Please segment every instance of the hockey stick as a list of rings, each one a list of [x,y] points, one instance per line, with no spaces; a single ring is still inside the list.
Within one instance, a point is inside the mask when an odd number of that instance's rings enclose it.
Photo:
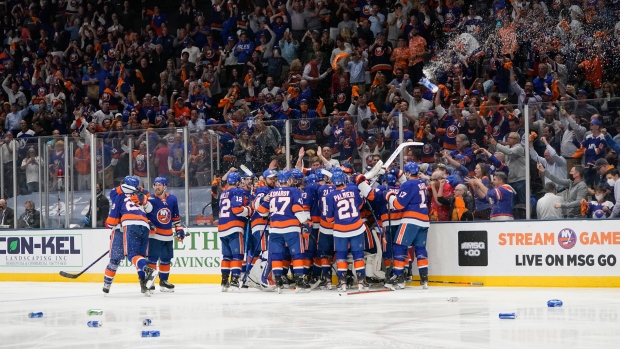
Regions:
[[[372,293],[389,292],[393,292],[393,290],[389,289],[380,289],[376,290],[359,291],[355,292],[348,292],[345,294],[350,295],[367,294]]]
[[[400,144],[391,156],[387,159],[385,163],[380,160],[376,163],[374,167],[366,173],[366,178],[370,179],[375,179],[379,174],[382,169],[385,171],[389,168],[392,163],[405,147],[412,146],[423,146],[425,143],[417,142],[405,142]],[[372,185],[375,181],[373,180]]]
[[[72,279],[76,279],[88,270],[94,265],[107,255],[109,253],[109,249],[107,251],[92,263],[79,273],[77,274],[72,274],[62,271],[59,272],[60,275],[64,277]]]
[[[441,281],[437,280],[433,281],[430,280],[427,282],[432,283],[451,284],[463,285],[476,286],[484,286],[482,282],[466,282],[446,281]],[[412,282],[420,282],[420,280],[412,280]]]

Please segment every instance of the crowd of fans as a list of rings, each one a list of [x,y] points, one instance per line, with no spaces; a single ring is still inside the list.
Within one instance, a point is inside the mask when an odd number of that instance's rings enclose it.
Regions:
[[[424,168],[431,181],[431,219],[453,220],[452,207],[463,202],[472,219],[501,219],[524,218],[524,203],[531,199],[539,218],[610,217],[620,214],[613,209],[620,122],[618,116],[620,76],[616,72],[620,58],[620,2],[600,0],[509,1],[401,0],[382,2],[339,0],[231,0],[159,2],[62,0],[8,0],[2,20],[4,39],[0,54],[1,93],[0,100],[1,156],[4,185],[2,196],[11,198],[13,180],[18,181],[18,194],[37,192],[42,179],[49,176],[49,189],[62,190],[66,149],[72,149],[73,184],[78,191],[90,189],[90,146],[96,147],[98,182],[108,189],[131,170],[147,187],[154,176],[167,177],[171,186],[185,186],[185,165],[191,170],[190,186],[207,186],[218,173],[209,164],[219,159],[221,172],[243,164],[258,173],[269,167],[285,167],[286,137],[290,137],[293,165],[319,167],[344,166],[349,172],[362,172],[398,145],[402,125],[405,140],[424,142],[424,146],[406,150],[407,160],[430,164]],[[510,212],[493,214],[502,199],[482,199],[501,188],[513,193],[514,200],[501,202]],[[530,176],[532,197],[526,198],[526,176]],[[190,133],[186,147],[181,127]],[[19,176],[13,179],[13,167],[18,166]],[[526,121],[532,133],[524,134]],[[531,172],[524,171],[529,160]]]

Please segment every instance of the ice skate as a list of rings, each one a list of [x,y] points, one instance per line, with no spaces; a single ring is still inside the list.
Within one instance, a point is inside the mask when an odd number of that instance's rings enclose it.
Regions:
[[[403,271],[403,275],[405,283],[409,283],[413,280],[412,275],[412,270],[408,268],[405,268]]]
[[[161,278],[159,283],[160,287],[160,291],[163,292],[174,292],[174,288],[176,287],[167,280],[161,280]]]
[[[111,284],[105,283],[104,284],[102,291],[107,294],[108,294],[111,286]]]
[[[151,288],[151,286],[154,286],[154,281],[158,274],[156,270],[155,270],[148,265],[144,267],[145,279],[145,285],[149,291]]]
[[[346,292],[347,288],[347,278],[341,278],[339,280],[337,288],[339,292]]]
[[[301,275],[303,276],[296,276],[296,287],[295,291],[296,293],[305,292],[309,292],[311,291],[311,287],[307,280],[305,276]]]
[[[222,275],[221,288],[222,286],[222,292],[227,292],[229,288],[230,284],[229,283],[229,275]]]
[[[148,287],[147,286],[147,279],[140,279],[141,293],[145,295],[146,297],[150,297],[151,295],[151,294]]]
[[[313,276],[312,280],[310,282],[311,289],[315,289],[316,288],[320,285],[321,281],[320,277],[316,276]]]
[[[282,292],[282,290],[284,287],[283,279],[286,277],[282,276],[278,278],[276,278],[276,290],[280,295]]]
[[[322,277],[320,280],[319,286],[318,287],[323,290],[325,289],[330,290],[332,289],[331,275],[327,277]]]
[[[230,284],[231,291],[239,290],[240,288],[240,283],[239,276],[234,276],[234,275],[231,277]]]
[[[422,287],[422,289],[428,289],[428,277],[427,273],[420,273],[420,283]]]
[[[387,281],[386,280],[385,287],[395,291],[395,290],[400,289],[404,289],[405,287],[405,283],[403,275],[402,274],[398,276],[394,275]]]
[[[358,281],[358,290],[361,291],[368,291],[370,286],[365,277],[363,277],[359,274],[357,275]]]

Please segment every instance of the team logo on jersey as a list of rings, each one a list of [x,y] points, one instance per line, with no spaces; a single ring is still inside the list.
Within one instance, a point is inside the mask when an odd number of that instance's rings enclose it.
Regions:
[[[368,5],[367,5],[365,6],[364,6],[362,10],[364,15],[366,16],[370,16],[371,14],[372,6]]]
[[[102,96],[102,100],[104,101],[108,101],[109,102],[111,97],[110,94],[106,93],[105,92]]]
[[[338,104],[341,104],[345,102],[346,100],[346,95],[343,93],[339,93],[337,97],[337,100]]]
[[[498,126],[494,126],[492,130],[492,133],[493,137],[499,137],[500,133],[500,127]]]
[[[451,125],[447,128],[446,133],[449,138],[454,138],[458,135],[459,131],[457,126],[453,125]]]
[[[146,169],[146,163],[144,154],[138,154],[140,155],[136,156],[136,168],[137,170],[142,171]]]
[[[213,50],[207,50],[206,53],[205,57],[208,59],[210,59],[214,57],[215,55]]]
[[[96,161],[97,167],[101,167],[102,165],[102,157],[99,153],[96,157]]]
[[[384,47],[376,47],[374,51],[374,55],[377,56],[382,56],[385,52],[386,51],[382,48]]]
[[[167,224],[171,222],[171,213],[169,209],[167,208],[161,208],[157,213],[157,219],[159,223],[163,224]]]
[[[304,118],[303,118],[299,120],[298,126],[300,130],[304,130],[304,131],[309,129],[310,127],[310,123],[308,119]]]
[[[72,53],[69,58],[70,62],[74,63],[77,62],[78,58],[79,57],[77,53]]]
[[[97,29],[97,35],[99,36],[103,36],[105,33],[105,31],[103,27],[101,26],[100,25]]]
[[[157,115],[155,118],[155,123],[156,125],[160,125],[165,119],[166,118],[162,115]]]
[[[577,241],[577,237],[575,231],[569,228],[563,228],[558,234],[558,243],[562,248],[566,249],[570,249],[574,247]]]
[[[423,147],[423,153],[426,154],[432,154],[434,152],[434,148],[429,144],[425,144]]]
[[[456,18],[454,14],[450,11],[444,16],[445,23],[448,24],[453,24],[455,22]]]
[[[343,142],[343,147],[346,148],[352,148],[351,142],[352,142],[350,138],[345,138]]]
[[[114,58],[115,56],[115,49],[112,48],[108,50],[108,57],[110,58]]]

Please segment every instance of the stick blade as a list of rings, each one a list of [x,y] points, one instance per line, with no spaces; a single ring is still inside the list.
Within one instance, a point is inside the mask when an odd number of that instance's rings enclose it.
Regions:
[[[347,295],[351,295],[366,294],[372,293],[389,292],[393,292],[393,290],[389,289],[380,289],[376,290],[358,291],[351,292],[347,292]]]
[[[62,271],[60,271],[59,274],[64,277],[66,278],[75,279],[80,275],[78,274],[72,274]]]

